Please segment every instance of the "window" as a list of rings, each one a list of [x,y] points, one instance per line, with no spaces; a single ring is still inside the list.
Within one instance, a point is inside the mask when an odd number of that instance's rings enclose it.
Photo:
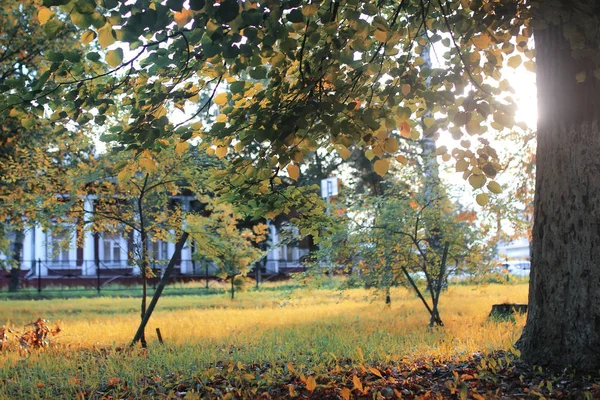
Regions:
[[[158,240],[154,242],[151,242],[151,259],[156,260],[169,260],[168,253],[168,243],[161,240]]]
[[[103,236],[103,261],[109,263],[120,263],[121,259],[121,243],[122,239],[120,235],[116,234],[109,234],[105,233]]]
[[[61,232],[53,231],[50,238],[51,242],[49,248],[51,252],[50,257],[53,263],[61,263],[69,264],[69,237],[65,232]]]

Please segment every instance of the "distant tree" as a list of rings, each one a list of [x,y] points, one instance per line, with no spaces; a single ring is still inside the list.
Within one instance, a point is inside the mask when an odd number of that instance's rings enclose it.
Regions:
[[[188,183],[192,180],[206,181],[206,176],[218,163],[216,157],[203,156],[198,158],[195,147],[188,151],[188,143],[163,140],[164,149],[160,154],[143,153],[137,158],[129,152],[106,153],[100,156],[83,168],[70,171],[73,176],[71,190],[72,196],[70,214],[74,219],[73,223],[85,221],[84,229],[100,234],[111,234],[126,238],[135,245],[127,258],[138,267],[142,281],[141,317],[146,313],[147,286],[148,278],[155,276],[152,267],[153,257],[158,256],[151,253],[151,244],[158,241],[167,242],[175,242],[184,228],[186,219],[194,211],[174,201],[174,197],[179,195],[192,196],[201,196],[205,193],[191,190],[206,190],[206,186]],[[143,333],[140,339],[142,346],[147,346]]]
[[[187,225],[191,236],[197,244],[197,257],[201,257],[202,261],[209,260],[213,262],[217,268],[216,275],[229,282],[231,289],[231,299],[234,299],[236,288],[243,286],[243,279],[259,259],[266,255],[259,245],[266,240],[268,233],[267,225],[260,223],[255,224],[250,228],[239,227],[243,221],[241,215],[235,212],[231,204],[219,202],[219,199],[205,197],[204,199],[209,216],[197,215],[190,215],[187,219]]]
[[[344,255],[337,260],[348,264],[354,274],[358,274],[361,280],[383,293],[387,303],[391,303],[390,288],[396,285],[405,285],[419,297],[430,314],[430,326],[443,325],[438,308],[442,289],[453,274],[472,273],[483,268],[491,261],[492,255],[491,249],[475,226],[464,220],[464,214],[459,212],[441,188],[434,195],[422,193],[398,192],[397,186],[393,194],[369,198],[359,209],[350,211],[355,217],[345,246],[337,246],[338,251]],[[430,300],[425,299],[429,294]]]
[[[63,192],[66,182],[62,179],[65,169],[87,159],[93,149],[88,139],[67,131],[57,135],[53,134],[52,121],[39,118],[46,112],[46,99],[38,101],[28,112],[10,107],[0,112],[0,174],[3,178],[0,183],[0,251],[9,257],[8,261],[0,263],[0,269],[11,269],[9,291],[18,290],[20,274],[19,268],[23,260],[22,252],[25,228],[40,224],[48,228],[53,215],[60,215],[65,209],[56,196]],[[55,55],[65,51],[71,61],[80,57],[80,43],[73,38],[73,27],[65,25],[65,29],[49,39],[41,25],[32,17],[38,11],[35,1],[24,0],[17,2],[3,2],[0,14],[0,92],[8,96],[3,99],[9,102],[13,99],[30,100],[35,96],[22,98],[16,95],[15,88],[29,87],[33,90],[40,90],[56,62]]]

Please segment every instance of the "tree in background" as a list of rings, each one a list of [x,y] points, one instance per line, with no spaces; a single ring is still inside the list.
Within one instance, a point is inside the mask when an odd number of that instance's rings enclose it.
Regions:
[[[151,267],[157,255],[152,253],[152,242],[175,242],[180,235],[187,219],[195,210],[174,201],[175,196],[201,197],[207,192],[207,186],[203,183],[212,169],[219,164],[218,159],[203,154],[199,156],[195,147],[189,148],[188,143],[165,140],[161,144],[165,147],[161,153],[144,153],[135,159],[127,152],[103,154],[83,168],[72,169],[68,172],[72,177],[71,196],[71,214],[75,219],[72,225],[91,231],[98,235],[112,235],[125,238],[133,244],[127,258],[138,267],[142,281],[142,292],[141,311],[142,319],[146,312],[147,280],[155,275]],[[146,346],[145,338],[142,333],[141,340],[142,346]],[[91,210],[89,204],[94,204]],[[196,183],[190,184],[193,179]]]
[[[0,111],[0,174],[3,178],[0,183],[0,251],[9,257],[0,264],[0,269],[9,268],[11,272],[10,291],[18,290],[20,277],[19,267],[23,261],[22,250],[25,230],[39,224],[48,229],[53,215],[62,215],[67,211],[57,195],[65,192],[64,170],[87,160],[93,150],[90,141],[84,136],[65,130],[59,135],[53,135],[52,121],[41,118],[47,110],[43,107],[48,99],[41,99],[26,112],[15,109]],[[38,11],[34,1],[6,2],[0,11],[0,92],[10,95],[3,100],[10,101],[9,96],[15,96],[15,88],[30,87],[33,91],[41,89],[57,61],[55,55],[60,54],[72,61],[80,58],[80,42],[73,39],[73,28],[68,26],[50,39],[41,25],[31,17]],[[31,97],[12,97],[30,101],[34,97],[31,93]]]
[[[232,300],[234,299],[235,291],[243,286],[244,278],[259,259],[266,255],[259,246],[267,237],[268,233],[267,225],[260,223],[255,224],[250,228],[241,228],[242,216],[234,210],[232,205],[221,202],[217,199],[204,197],[203,202],[207,203],[207,210],[211,213],[207,216],[199,215],[190,215],[187,219],[188,228],[191,236],[197,244],[197,257],[202,257],[202,261],[209,260],[213,262],[217,268],[216,275],[230,283]]]
[[[476,273],[489,267],[492,256],[491,248],[477,227],[464,219],[464,212],[459,212],[455,204],[450,201],[443,187],[438,186],[435,193],[425,193],[423,186],[414,193],[405,185],[396,183],[385,195],[369,198],[347,211],[352,217],[348,224],[349,230],[342,243],[334,244],[332,258],[336,260],[367,285],[384,294],[387,304],[391,304],[390,287],[404,284],[419,297],[430,314],[430,326],[443,325],[438,308],[441,292],[450,276]],[[431,301],[426,300],[427,291]]]

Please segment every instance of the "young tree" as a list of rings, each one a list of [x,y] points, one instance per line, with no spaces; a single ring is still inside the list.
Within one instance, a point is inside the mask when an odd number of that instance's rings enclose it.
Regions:
[[[484,134],[489,125],[497,131],[515,127],[510,86],[501,76],[504,65],[536,68],[530,40],[535,29],[539,88],[539,135],[530,311],[521,344],[525,360],[562,365],[574,364],[592,368],[600,364],[595,350],[600,347],[598,331],[600,280],[594,249],[600,237],[593,222],[600,185],[593,173],[597,156],[598,92],[598,3],[594,0],[505,0],[493,2],[456,0],[380,2],[335,2],[312,3],[269,1],[259,3],[230,0],[217,2],[170,0],[165,5],[148,0],[120,3],[115,1],[46,0],[38,13],[52,35],[61,30],[56,5],[85,31],[82,37],[86,42],[97,38],[101,47],[112,46],[117,39],[137,53],[123,62],[123,51],[110,47],[105,60],[119,72],[111,85],[85,85],[91,80],[73,66],[69,80],[53,75],[48,88],[82,85],[64,96],[59,108],[74,121],[115,94],[127,93],[133,108],[129,119],[113,131],[121,144],[137,149],[153,149],[158,138],[175,134],[186,140],[194,133],[183,124],[168,121],[163,111],[167,102],[181,108],[210,82],[231,81],[231,95],[212,93],[211,98],[222,110],[206,137],[224,149],[258,143],[263,147],[249,171],[232,163],[231,179],[269,189],[273,174],[285,170],[292,179],[298,179],[301,159],[321,143],[343,152],[355,142],[374,154],[374,168],[384,174],[395,151],[387,131],[396,129],[406,138],[418,138],[422,134],[436,138],[447,129],[456,139]],[[499,169],[494,150],[486,141],[471,147],[466,144],[449,152],[470,184],[477,189],[500,190],[493,180]],[[431,68],[422,57],[424,47],[440,41],[446,68]],[[3,110],[27,108],[28,100],[10,95]],[[98,65],[103,57],[93,51],[85,59]],[[193,72],[200,74],[199,82],[186,82]],[[266,210],[274,204],[257,202]],[[58,61],[57,71],[69,68]],[[423,132],[415,128],[423,122]]]
[[[190,192],[189,178],[203,181],[204,174],[217,164],[217,159],[206,156],[198,157],[194,154],[196,149],[188,150],[189,144],[163,140],[163,152],[157,154],[143,153],[138,158],[132,157],[131,152],[108,153],[100,156],[86,167],[70,171],[73,176],[71,215],[79,221],[85,221],[86,226],[81,229],[90,230],[97,234],[128,238],[134,245],[127,257],[139,270],[142,281],[141,317],[143,320],[147,307],[147,288],[148,278],[154,277],[153,262],[160,256],[152,253],[152,243],[161,242],[175,242],[180,235],[187,217],[196,210],[191,210],[188,204],[177,204],[174,200],[176,196],[200,196],[203,192]],[[146,346],[144,331],[140,338],[141,346]],[[196,190],[207,189],[201,185],[193,185]]]
[[[229,282],[231,289],[231,299],[234,299],[236,288],[244,285],[242,278],[246,276],[257,261],[265,255],[258,245],[266,239],[268,231],[267,225],[260,223],[256,224],[249,228],[240,228],[241,216],[235,212],[231,204],[220,202],[216,199],[203,198],[207,204],[207,210],[211,213],[207,216],[198,215],[190,216],[187,221],[188,230],[198,246],[197,252],[203,259],[212,261],[217,268],[216,275]]]
[[[344,246],[337,246],[337,253],[344,255],[335,259],[345,260],[364,281],[378,290],[383,290],[388,304],[391,302],[390,287],[399,284],[405,285],[414,291],[430,314],[430,326],[443,325],[438,309],[440,297],[443,288],[452,274],[472,273],[485,268],[492,258],[491,248],[479,231],[477,227],[462,220],[462,216],[440,186],[434,193],[425,193],[423,187],[417,194],[395,185],[386,195],[370,198],[348,213],[355,215],[354,228],[351,232]],[[423,289],[429,293],[430,301],[426,300],[427,294]]]

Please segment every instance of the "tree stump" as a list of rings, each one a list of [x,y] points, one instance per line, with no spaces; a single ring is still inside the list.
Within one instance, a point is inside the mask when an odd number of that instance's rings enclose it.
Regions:
[[[504,303],[502,304],[496,304],[492,305],[492,309],[488,317],[488,318],[499,319],[513,319],[513,315],[516,313],[523,314],[527,312],[528,304]]]

